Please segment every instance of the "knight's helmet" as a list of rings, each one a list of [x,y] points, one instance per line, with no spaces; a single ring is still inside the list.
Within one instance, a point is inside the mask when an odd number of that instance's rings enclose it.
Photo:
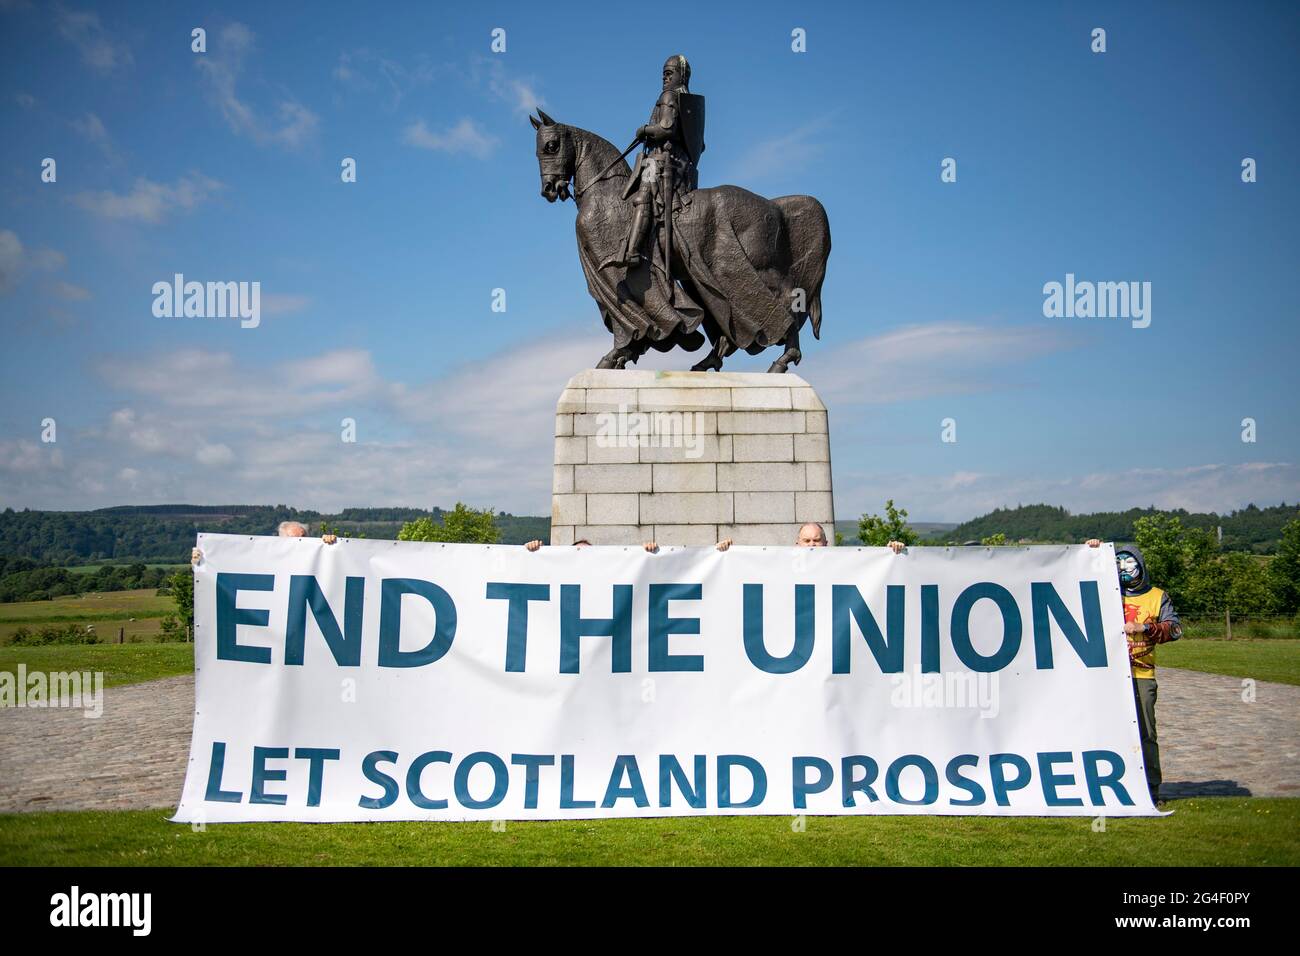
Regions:
[[[663,65],[665,69],[672,67],[676,69],[681,79],[681,86],[685,89],[689,89],[689,82],[691,73],[691,69],[689,63],[684,55],[676,54],[668,58]]]

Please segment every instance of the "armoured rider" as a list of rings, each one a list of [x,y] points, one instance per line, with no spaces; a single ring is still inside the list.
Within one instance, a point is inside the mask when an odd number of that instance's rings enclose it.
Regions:
[[[643,146],[623,194],[625,200],[631,197],[634,210],[632,223],[620,263],[630,268],[650,257],[644,247],[653,222],[664,222],[665,196],[671,195],[673,209],[680,210],[698,184],[697,165],[704,148],[704,97],[689,92],[690,67],[684,55],[673,55],[665,63],[663,69],[663,90],[652,111],[649,122],[637,131],[636,138]]]

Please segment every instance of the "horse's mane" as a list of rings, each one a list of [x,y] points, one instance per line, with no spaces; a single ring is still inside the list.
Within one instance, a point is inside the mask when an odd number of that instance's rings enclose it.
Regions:
[[[575,134],[583,143],[586,149],[580,163],[587,168],[588,175],[595,176],[615,161],[621,152],[617,147],[597,134],[579,127],[571,126]],[[610,178],[630,175],[630,168],[625,161],[620,165],[615,165],[608,175]]]

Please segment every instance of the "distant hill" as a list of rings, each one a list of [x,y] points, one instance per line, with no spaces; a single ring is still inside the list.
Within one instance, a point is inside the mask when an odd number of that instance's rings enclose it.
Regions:
[[[185,563],[198,532],[273,535],[280,521],[298,520],[316,533],[322,521],[346,534],[379,539],[394,539],[403,523],[422,517],[441,518],[442,508],[348,508],[335,515],[285,506],[163,504],[150,506],[122,506],[82,512],[66,512],[5,509],[0,515],[0,556],[29,558],[41,562],[67,564],[110,560]],[[523,543],[534,538],[549,539],[549,517],[514,516],[503,512],[497,516],[503,543]]]
[[[1241,510],[1222,515],[1211,513],[1193,513],[1183,510],[1165,511],[1153,508],[1071,515],[1065,508],[1038,504],[1010,509],[999,509],[955,527],[943,539],[956,542],[982,539],[1002,532],[1010,542],[1025,540],[1038,543],[1078,543],[1094,537],[1109,541],[1132,541],[1134,521],[1138,518],[1158,514],[1177,515],[1185,527],[1201,528],[1213,533],[1220,526],[1223,531],[1222,545],[1225,550],[1244,551],[1264,554],[1275,552],[1283,525],[1300,516],[1300,505],[1282,505],[1260,508],[1252,504]]]
[[[39,511],[6,509],[0,513],[0,557],[28,558],[44,564],[80,564],[90,562],[185,563],[197,532],[271,535],[282,520],[300,520],[316,534],[322,521],[346,534],[384,540],[394,539],[403,523],[423,517],[439,520],[444,510],[404,507],[344,509],[336,515],[285,506],[164,504],[148,506],[122,506],[82,512]],[[1025,540],[1038,543],[1081,542],[1092,536],[1115,541],[1132,540],[1133,521],[1139,517],[1160,513],[1178,515],[1185,526],[1208,529],[1223,528],[1223,548],[1265,554],[1274,553],[1283,525],[1300,516],[1300,505],[1283,505],[1261,508],[1252,505],[1230,514],[1162,512],[1154,508],[1072,515],[1063,508],[1040,504],[995,511],[965,523],[911,522],[925,543],[964,542],[1003,533],[1010,542]],[[520,544],[535,538],[549,541],[549,517],[497,514],[503,543]],[[835,527],[847,544],[857,540],[857,520],[840,520]]]
[[[917,531],[923,541],[946,541],[957,526],[957,523],[909,521],[909,526]],[[845,544],[855,544],[858,540],[859,522],[857,518],[849,520],[836,520],[835,525],[836,532],[841,535]]]

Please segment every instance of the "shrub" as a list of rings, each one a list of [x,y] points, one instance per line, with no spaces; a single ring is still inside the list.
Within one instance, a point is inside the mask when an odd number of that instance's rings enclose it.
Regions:
[[[35,630],[24,626],[15,631],[11,641],[11,645],[32,647],[37,646],[62,645],[95,644],[101,643],[100,638],[92,631],[87,629],[85,625],[74,623],[46,624]]]

